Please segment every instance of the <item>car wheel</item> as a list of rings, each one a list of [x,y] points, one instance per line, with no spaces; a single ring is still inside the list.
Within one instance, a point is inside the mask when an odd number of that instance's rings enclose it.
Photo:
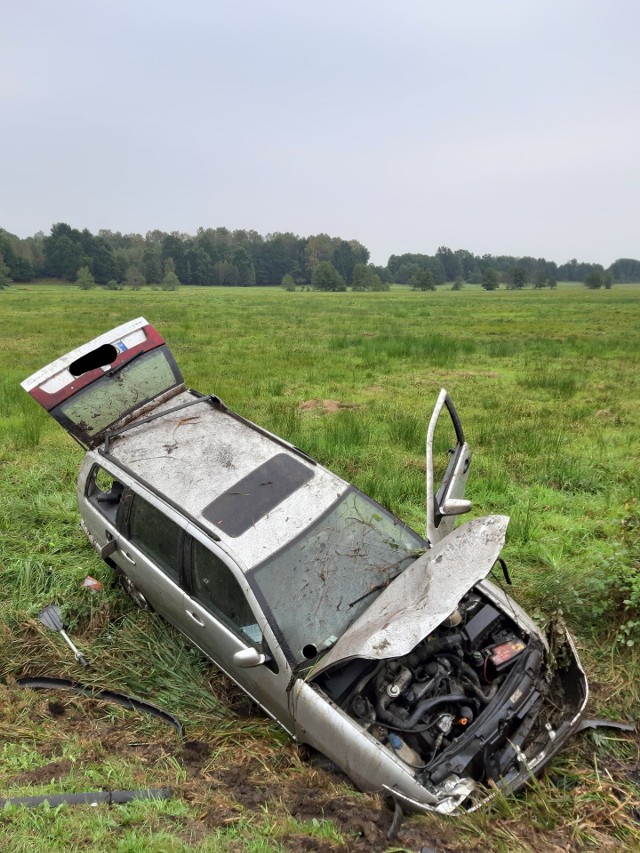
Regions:
[[[329,773],[341,773],[340,768],[330,759],[326,755],[307,745],[302,745],[303,755],[311,766],[315,769],[322,770]]]
[[[133,601],[141,610],[150,611],[152,609],[146,598],[140,590],[135,585],[128,576],[119,573],[118,581],[125,591]]]

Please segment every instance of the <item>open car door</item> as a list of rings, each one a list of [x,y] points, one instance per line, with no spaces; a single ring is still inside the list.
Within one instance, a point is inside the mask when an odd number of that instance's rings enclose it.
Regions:
[[[455,524],[455,516],[468,512],[472,507],[471,502],[463,498],[471,460],[471,451],[466,443],[458,414],[446,390],[442,389],[440,393],[428,427],[426,447],[426,537],[433,546],[451,532]]]
[[[92,448],[102,443],[108,430],[150,409],[184,389],[183,378],[170,350],[161,336],[144,318],[140,317],[116,328],[79,347],[40,370],[21,383],[22,387],[41,405],[85,448]]]

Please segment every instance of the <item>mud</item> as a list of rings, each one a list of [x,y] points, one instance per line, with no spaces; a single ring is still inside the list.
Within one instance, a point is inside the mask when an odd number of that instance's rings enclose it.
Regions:
[[[38,754],[43,766],[4,777],[3,787],[7,796],[25,793],[21,788],[55,783],[62,793],[68,776],[78,777],[86,766],[99,766],[111,757],[125,755],[138,761],[134,773],[139,787],[172,784],[171,766],[179,765],[183,773],[174,793],[192,806],[190,818],[157,817],[171,824],[159,826],[194,847],[214,831],[248,819],[260,822],[266,814],[281,822],[289,817],[301,824],[277,840],[285,850],[358,853],[380,853],[395,850],[438,853],[490,853],[489,847],[461,842],[466,837],[458,822],[435,816],[405,817],[394,839],[387,837],[394,817],[380,796],[358,793],[343,775],[314,767],[302,751],[290,742],[277,743],[265,731],[270,724],[257,717],[243,723],[253,707],[230,688],[230,703],[238,706],[238,728],[226,742],[214,728],[192,732],[182,741],[171,728],[156,720],[141,720],[139,714],[124,714],[115,721],[111,715],[113,708],[94,700],[36,695],[28,691],[8,690],[0,685],[0,696],[7,700],[5,707],[14,720],[29,718],[37,731]],[[540,830],[495,815],[495,824],[505,824],[505,830],[534,842],[537,853],[555,853],[585,849],[575,845],[569,827]],[[639,782],[640,763],[609,758],[599,764],[610,775],[612,787],[617,779]],[[311,830],[305,835],[303,825],[326,821],[333,825],[344,841]],[[73,762],[65,757],[65,745],[71,738],[81,741],[82,755]],[[616,849],[612,833],[603,833],[599,850],[606,851]],[[15,730],[6,717],[0,731],[6,737]]]
[[[27,771],[12,777],[8,781],[9,784],[16,785],[43,785],[58,780],[66,778],[72,769],[73,765],[70,760],[52,761],[48,764],[30,771]]]

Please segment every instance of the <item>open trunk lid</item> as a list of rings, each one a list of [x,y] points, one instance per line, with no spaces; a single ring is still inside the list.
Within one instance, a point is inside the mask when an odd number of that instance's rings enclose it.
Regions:
[[[57,359],[22,382],[22,387],[85,448],[92,448],[102,443],[106,432],[135,412],[140,413],[154,408],[157,404],[184,389],[183,378],[170,350],[161,336],[142,316],[100,336]]]

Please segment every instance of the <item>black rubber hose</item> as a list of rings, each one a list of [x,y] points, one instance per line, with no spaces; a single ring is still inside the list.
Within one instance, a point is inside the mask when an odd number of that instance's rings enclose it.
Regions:
[[[65,689],[79,695],[94,699],[115,703],[129,709],[150,714],[171,724],[176,730],[180,737],[184,737],[184,730],[180,721],[171,714],[147,702],[125,694],[81,684],[68,679],[53,677],[42,676],[38,677],[25,677],[15,680],[18,686],[37,690],[46,689]]]
[[[170,799],[173,794],[172,788],[166,788],[129,791],[104,791],[69,794],[49,795],[0,799],[0,808],[11,806],[25,806],[31,808],[47,803],[51,808],[64,804],[88,804],[93,805],[101,803],[108,804],[125,804],[135,800],[158,799]]]
[[[464,640],[464,635],[460,632],[428,641],[420,649],[421,656],[425,659],[441,652],[460,647]]]
[[[500,682],[498,681],[494,682],[486,694],[481,688],[470,681],[467,681],[467,685],[469,689],[480,702],[485,705],[488,705],[494,697],[497,692]]]
[[[392,725],[402,731],[412,729],[421,718],[425,714],[444,704],[459,704],[468,703],[469,697],[464,694],[446,694],[446,695],[435,697],[421,701],[416,707],[411,715],[404,720],[398,717],[379,701],[376,706],[378,718]]]

